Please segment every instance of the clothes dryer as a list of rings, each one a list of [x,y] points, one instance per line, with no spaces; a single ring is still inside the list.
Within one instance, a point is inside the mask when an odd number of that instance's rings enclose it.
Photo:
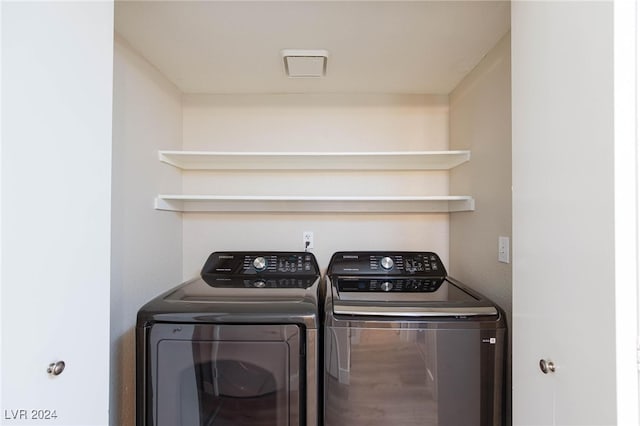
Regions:
[[[200,277],[180,285],[146,304],[138,313],[136,332],[137,354],[137,426],[318,426],[318,332],[320,320],[318,312],[320,273],[316,260],[310,252],[217,252],[210,255],[203,268]]]
[[[498,306],[463,284],[449,277],[438,255],[432,252],[338,252],[333,255],[327,271],[324,344],[324,426],[383,426],[391,425],[414,426],[496,426],[503,424],[503,413],[506,330],[504,315]]]

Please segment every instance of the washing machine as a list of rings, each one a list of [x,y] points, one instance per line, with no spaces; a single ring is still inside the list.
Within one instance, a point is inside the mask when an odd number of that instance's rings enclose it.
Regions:
[[[209,256],[199,277],[184,283],[151,301],[138,311],[136,331],[137,359],[137,426],[318,426],[319,308],[320,272],[314,255],[306,252],[215,252]]]
[[[463,284],[449,277],[439,256],[432,252],[337,252],[332,256],[325,280],[324,347],[324,393],[324,426],[381,426],[385,425],[420,426],[493,426],[503,424],[506,330],[504,313],[492,302]]]

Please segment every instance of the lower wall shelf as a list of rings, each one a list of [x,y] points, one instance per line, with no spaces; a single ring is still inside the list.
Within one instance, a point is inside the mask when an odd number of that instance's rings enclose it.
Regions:
[[[159,195],[155,202],[155,208],[159,210],[183,212],[274,212],[337,213],[341,212],[350,213],[443,213],[467,211],[473,211],[475,207],[474,199],[469,196],[338,196],[253,196],[211,195]]]

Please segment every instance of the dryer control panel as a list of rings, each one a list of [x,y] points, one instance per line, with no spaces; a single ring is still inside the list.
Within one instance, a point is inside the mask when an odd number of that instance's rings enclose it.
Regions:
[[[307,252],[214,252],[208,258],[202,270],[202,275],[221,275],[233,277],[251,275],[278,276],[312,276],[319,275],[320,271],[314,255]]]
[[[379,252],[338,252],[333,255],[328,270],[328,275],[344,275],[367,276],[376,275],[440,277],[445,277],[447,273],[443,264],[438,255],[433,252]]]

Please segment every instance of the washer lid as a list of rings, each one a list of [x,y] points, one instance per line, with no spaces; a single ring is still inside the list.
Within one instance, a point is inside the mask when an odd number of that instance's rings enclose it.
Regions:
[[[233,283],[228,287],[213,287],[200,277],[183,284],[154,299],[141,308],[138,313],[138,323],[151,323],[156,322],[179,323],[238,324],[298,324],[315,329],[319,326],[318,286],[320,278],[314,277],[310,286],[304,280],[302,285],[285,288],[253,287],[253,280],[247,280],[247,287],[236,288]]]
[[[409,302],[422,301],[453,302],[478,300],[477,298],[451,283],[444,278],[402,278],[380,277],[367,278],[359,277],[337,277],[335,280],[338,294],[341,300],[362,300],[383,302],[388,301],[405,301]]]
[[[370,278],[356,277],[337,277],[331,287],[332,291],[333,313],[341,315],[390,316],[409,317],[459,317],[482,316],[497,316],[500,312],[493,304],[462,285],[449,278],[415,278],[411,279],[403,278],[379,277]]]
[[[177,288],[165,296],[164,300],[171,303],[181,302],[196,303],[235,303],[240,305],[251,302],[276,303],[280,302],[289,303],[297,303],[309,298],[309,292],[313,293],[317,292],[316,284],[320,277],[297,277],[277,278],[257,277],[245,279],[241,278],[231,278],[225,279],[218,277],[208,277],[203,275],[202,279],[196,279]]]

